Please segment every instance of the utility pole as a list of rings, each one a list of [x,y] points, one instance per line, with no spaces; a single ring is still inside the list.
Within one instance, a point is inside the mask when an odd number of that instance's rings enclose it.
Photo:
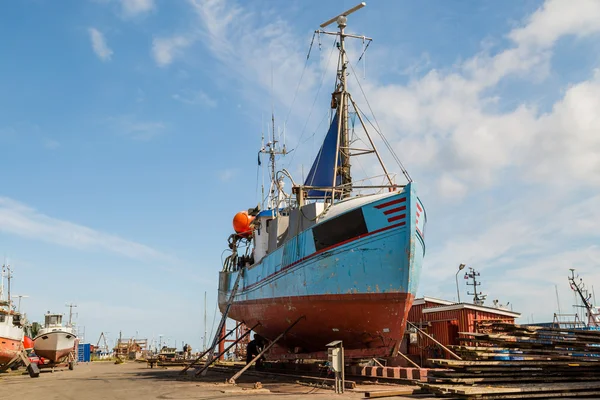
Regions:
[[[591,301],[593,296],[593,294],[589,292],[585,285],[583,281],[579,276],[575,276],[574,269],[570,269],[572,275],[567,279],[569,279],[570,287],[575,293],[581,299],[582,305],[577,307],[586,308],[587,326],[600,326],[599,315],[596,313],[595,308]],[[579,282],[575,279],[579,277]]]
[[[465,273],[465,279],[471,279],[472,283],[467,282],[467,286],[473,286],[473,293],[467,292],[468,295],[473,295],[473,304],[481,306],[483,305],[487,295],[483,295],[481,291],[479,293],[477,290],[477,286],[482,284],[476,280],[476,277],[480,276],[480,273],[475,270],[471,267],[469,267],[469,272]]]

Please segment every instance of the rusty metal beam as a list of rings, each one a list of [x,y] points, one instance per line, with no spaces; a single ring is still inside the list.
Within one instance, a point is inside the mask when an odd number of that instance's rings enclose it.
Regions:
[[[304,315],[300,317],[280,334],[277,338],[270,343],[256,356],[245,366],[239,371],[231,378],[227,381],[231,384],[235,384],[236,380],[248,369],[259,359],[285,335],[289,331],[301,320],[306,318]]]
[[[184,374],[185,372],[199,361],[200,361],[202,357],[211,351],[214,347],[206,350],[188,365],[181,371],[180,370],[180,374]],[[236,327],[231,330],[218,341],[215,345],[218,344],[224,340],[230,335],[237,330],[238,327],[243,324],[243,322],[239,322],[236,326]]]
[[[220,359],[221,356],[225,354],[228,350],[234,346],[245,337],[258,326],[260,325],[260,323],[256,323],[252,328],[248,330],[231,344],[211,360],[210,363],[204,365],[201,369],[197,371],[195,375],[198,376],[204,371],[211,365],[215,362]]]

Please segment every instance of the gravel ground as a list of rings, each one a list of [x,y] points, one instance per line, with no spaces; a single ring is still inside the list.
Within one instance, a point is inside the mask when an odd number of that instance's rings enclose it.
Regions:
[[[254,399],[270,399],[284,397],[289,400],[312,399],[364,399],[364,394],[358,391],[337,395],[328,389],[318,389],[289,382],[269,380],[251,376],[240,378],[238,385],[233,386],[225,383],[230,374],[224,374],[211,371],[204,379],[193,379],[189,376],[179,376],[179,369],[147,368],[145,364],[132,362],[119,365],[107,362],[79,363],[73,372],[66,369],[53,372],[43,371],[38,379],[17,373],[0,374],[0,399],[87,400],[112,399],[119,400],[152,399],[176,400],[195,399],[240,399],[250,397]],[[395,387],[368,385],[368,390],[391,390]],[[262,389],[254,389],[254,382],[261,381]],[[358,390],[367,388],[359,386]]]

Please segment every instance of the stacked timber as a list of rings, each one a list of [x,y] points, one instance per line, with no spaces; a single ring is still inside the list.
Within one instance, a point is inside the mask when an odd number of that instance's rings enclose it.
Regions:
[[[467,399],[498,399],[579,397],[600,396],[600,331],[521,326],[505,323],[491,322],[481,326],[479,330],[486,333],[462,333],[461,346],[451,346],[460,359],[438,359],[430,361],[444,370],[429,370],[427,383],[422,385],[427,389],[437,394]]]

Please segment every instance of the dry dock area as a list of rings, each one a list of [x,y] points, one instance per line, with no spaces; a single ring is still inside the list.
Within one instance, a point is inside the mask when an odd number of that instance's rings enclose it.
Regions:
[[[179,375],[180,368],[147,368],[145,364],[132,362],[118,365],[107,362],[79,363],[74,371],[64,370],[42,372],[39,378],[32,379],[28,376],[15,373],[0,374],[0,385],[5,393],[11,393],[6,399],[87,400],[112,399],[117,400],[150,399],[178,400],[197,399],[229,399],[236,398],[271,399],[283,397],[290,400],[311,399],[365,399],[365,391],[388,391],[401,386],[360,385],[356,390],[337,395],[331,390],[315,388],[281,380],[263,379],[255,376],[241,377],[237,386],[224,383],[230,375],[212,371],[204,378],[198,379]],[[261,381],[262,389],[254,389],[254,383]],[[392,397],[398,399],[407,399],[416,397]],[[419,396],[420,399],[429,399]]]

